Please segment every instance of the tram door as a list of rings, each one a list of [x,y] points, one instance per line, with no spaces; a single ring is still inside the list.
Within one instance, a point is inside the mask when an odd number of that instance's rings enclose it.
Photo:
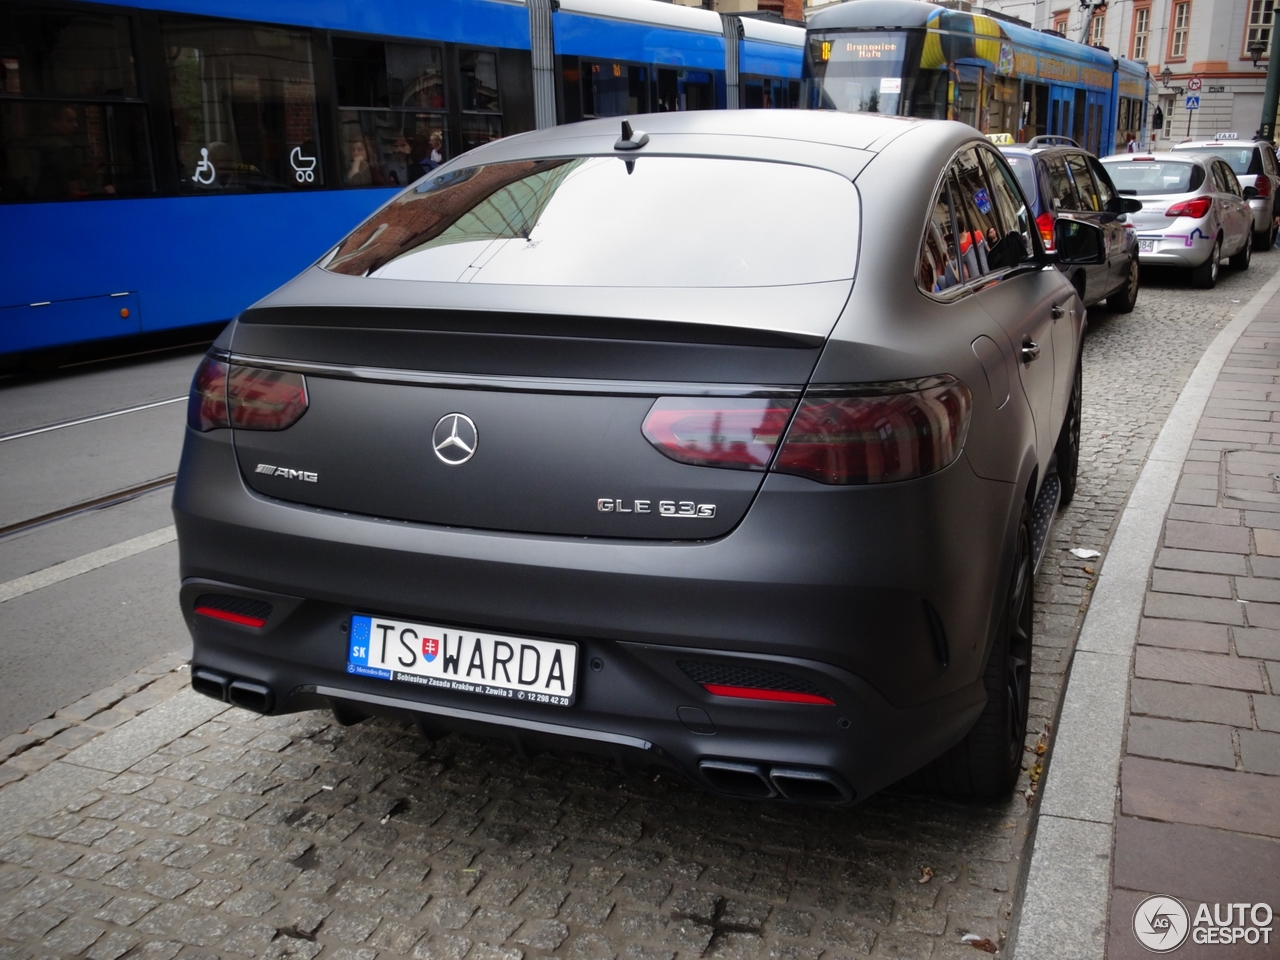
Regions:
[[[1108,98],[1106,94],[1091,90],[1087,94],[1086,116],[1087,120],[1083,146],[1096,156],[1104,155],[1103,142],[1106,135],[1108,124],[1107,112]]]
[[[1069,88],[1050,86],[1050,109],[1048,134],[1053,135],[1071,137],[1073,132],[1073,91]]]

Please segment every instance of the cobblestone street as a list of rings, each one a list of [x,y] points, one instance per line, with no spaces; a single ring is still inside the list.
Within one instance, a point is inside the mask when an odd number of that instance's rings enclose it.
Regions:
[[[1076,560],[1070,547],[1103,550],[1153,440],[1205,346],[1280,266],[1280,250],[1257,254],[1247,274],[1226,270],[1214,291],[1191,290],[1180,275],[1149,272],[1132,315],[1093,310],[1085,346],[1081,477],[1074,503],[1060,515],[1039,579],[1031,729],[1020,791],[1004,805],[960,805],[891,789],[852,809],[826,810],[738,802],[712,797],[667,773],[621,774],[605,759],[566,753],[524,758],[505,742],[453,736],[429,743],[411,726],[378,720],[342,728],[327,712],[264,718],[193,694],[177,661],[162,661],[0,744],[0,958],[85,957],[89,960],[266,957],[453,960],[769,958],[773,960],[838,960],[845,957],[970,958],[979,955],[961,937],[974,933],[1000,951],[1007,934],[1050,720],[1057,708],[1063,676],[1100,560]]]

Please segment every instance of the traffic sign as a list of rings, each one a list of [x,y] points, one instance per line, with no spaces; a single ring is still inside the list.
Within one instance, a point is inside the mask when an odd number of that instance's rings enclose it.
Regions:
[[[1188,78],[1187,87],[1189,91],[1200,91],[1202,83],[1201,78],[1197,77]]]
[[[1200,103],[1200,97],[1198,96],[1187,96],[1185,99],[1185,108],[1189,111],[1194,111],[1199,109]]]

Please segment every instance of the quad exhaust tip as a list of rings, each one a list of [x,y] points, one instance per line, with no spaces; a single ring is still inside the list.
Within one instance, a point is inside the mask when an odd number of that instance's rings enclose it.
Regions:
[[[710,785],[719,792],[744,798],[767,799],[778,798],[801,803],[837,804],[851,802],[856,794],[835,771],[821,768],[782,767],[750,762],[705,759],[699,762],[699,770]]]
[[[197,667],[192,670],[191,686],[196,692],[262,714],[270,713],[274,706],[274,692],[269,686],[250,680],[235,678],[207,668]]]

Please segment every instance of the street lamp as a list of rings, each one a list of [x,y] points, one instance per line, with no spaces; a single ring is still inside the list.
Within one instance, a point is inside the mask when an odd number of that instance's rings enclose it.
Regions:
[[[1173,75],[1172,72],[1167,65],[1162,70],[1159,76],[1163,86],[1167,88],[1169,87],[1170,81]]]
[[[1254,69],[1258,68],[1260,59],[1266,51],[1266,44],[1259,40],[1255,40],[1249,43],[1247,48],[1251,58]]]

